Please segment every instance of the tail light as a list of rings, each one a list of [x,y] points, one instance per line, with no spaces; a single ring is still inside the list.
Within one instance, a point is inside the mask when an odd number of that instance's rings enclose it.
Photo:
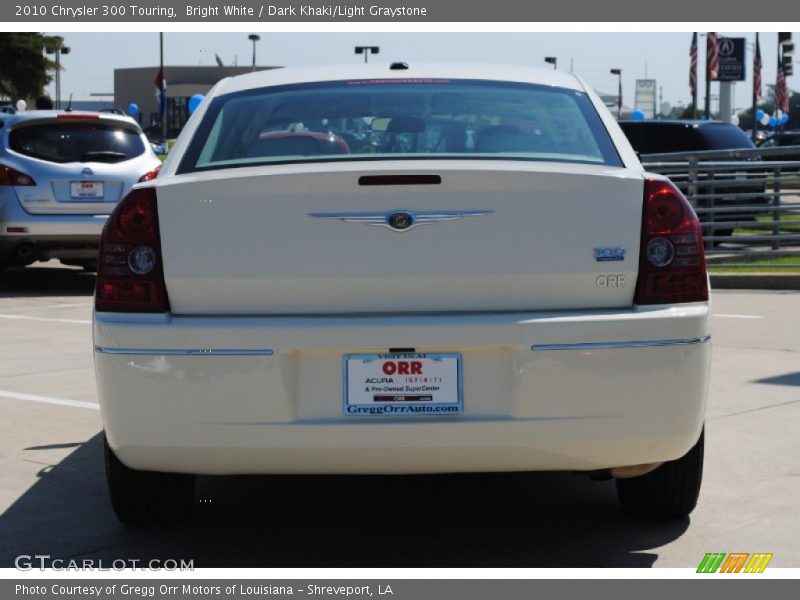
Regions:
[[[661,179],[646,179],[645,184],[643,218],[638,279],[634,302],[638,305],[683,303],[708,300],[708,285],[702,235],[700,223],[692,207],[683,195],[670,181]]]
[[[162,168],[162,165],[158,165],[158,166],[151,170],[146,173],[139,178],[138,183],[149,181],[155,179],[158,175]]]
[[[0,185],[5,186],[35,186],[36,184],[32,177],[25,174],[10,167],[0,164]]]
[[[122,312],[167,312],[169,307],[164,278],[158,221],[157,200],[155,186],[132,190],[117,206],[106,223],[101,237],[95,298],[95,309],[99,311]]]

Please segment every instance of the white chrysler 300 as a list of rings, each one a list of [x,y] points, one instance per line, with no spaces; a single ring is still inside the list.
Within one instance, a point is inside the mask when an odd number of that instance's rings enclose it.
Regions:
[[[190,119],[157,179],[135,187],[110,216],[101,243],[94,321],[95,366],[106,439],[106,465],[112,503],[120,520],[135,524],[174,520],[191,511],[195,474],[361,473],[374,474],[561,470],[585,471],[615,477],[623,508],[632,513],[665,516],[688,515],[697,501],[702,473],[704,412],[711,352],[708,286],[700,226],[692,207],[668,180],[645,172],[621,130],[595,93],[580,78],[554,71],[502,66],[410,66],[404,64],[262,71],[219,82]]]

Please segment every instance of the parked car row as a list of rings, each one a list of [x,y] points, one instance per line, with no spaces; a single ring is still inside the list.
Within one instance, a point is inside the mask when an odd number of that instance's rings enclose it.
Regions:
[[[94,271],[100,231],[107,216],[134,183],[153,177],[160,164],[157,154],[166,154],[166,147],[150,144],[135,121],[118,112],[29,111],[17,114],[10,112],[0,117],[0,266],[23,266],[35,261],[56,258],[69,265],[79,265]],[[750,149],[755,147],[749,137],[738,127],[721,122],[651,120],[647,121],[622,121],[619,125],[639,155],[731,149]],[[368,131],[363,127],[336,135],[307,129],[313,123],[307,122],[299,128],[265,129],[247,151],[256,154],[274,146],[279,155],[290,144],[301,154],[310,148],[327,148],[326,154],[349,153],[360,144],[370,152],[380,151],[388,132]],[[489,150],[499,131],[515,131],[510,125],[468,129],[466,123],[431,118],[425,125],[427,138],[435,137],[435,153]],[[733,174],[744,183],[714,189],[716,206],[736,204],[736,194],[754,192],[754,187],[746,182],[747,176]],[[794,145],[800,142],[800,132],[780,132],[759,143],[764,147]],[[547,145],[547,137],[539,131],[531,143]],[[723,216],[716,219],[746,219],[747,215]],[[680,186],[685,183],[685,175],[671,177]],[[716,229],[717,235],[730,235],[732,229]],[[749,204],[768,203],[768,198],[751,200]],[[697,206],[706,206],[708,201],[701,200]],[[518,136],[515,143],[527,144]],[[793,155],[774,160],[798,158]]]

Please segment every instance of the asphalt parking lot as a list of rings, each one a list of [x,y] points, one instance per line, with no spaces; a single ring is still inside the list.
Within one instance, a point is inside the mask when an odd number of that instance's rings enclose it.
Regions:
[[[771,567],[800,567],[800,462],[800,293],[719,291],[714,295],[714,355],[707,421],[705,474],[699,506],[689,519],[664,522],[624,518],[618,507],[613,484],[568,473],[545,473],[526,478],[515,476],[377,477],[272,477],[200,478],[195,519],[191,526],[157,531],[130,531],[116,521],[107,500],[102,461],[101,424],[93,378],[90,323],[93,276],[54,263],[0,275],[0,567],[11,567],[19,554],[45,554],[62,558],[194,559],[196,567],[257,566],[450,567],[696,567],[706,552],[773,552]],[[374,513],[350,510],[354,503],[375,506]],[[453,507],[450,511],[425,509],[433,503]]]

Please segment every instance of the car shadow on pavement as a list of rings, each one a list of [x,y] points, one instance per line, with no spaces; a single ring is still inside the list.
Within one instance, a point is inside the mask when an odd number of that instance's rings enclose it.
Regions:
[[[790,372],[782,375],[759,379],[754,381],[755,383],[791,386],[800,386],[800,372]]]
[[[52,558],[102,559],[104,567],[119,559],[194,561],[194,567],[651,567],[657,557],[656,549],[684,534],[690,519],[658,521],[624,517],[618,506],[613,482],[595,482],[582,475],[567,473],[375,477],[369,476],[333,476],[199,477],[193,519],[187,526],[145,530],[128,529],[117,522],[107,500],[102,457],[102,437],[100,433],[79,447],[58,464],[42,468],[37,482],[0,516],[0,567],[13,567],[17,555],[49,554]],[[38,448],[20,449],[24,459],[35,461]]]
[[[95,275],[79,268],[42,266],[38,267],[17,268],[13,267],[0,270],[0,298],[7,297],[36,297],[59,296],[90,296],[94,293]]]

